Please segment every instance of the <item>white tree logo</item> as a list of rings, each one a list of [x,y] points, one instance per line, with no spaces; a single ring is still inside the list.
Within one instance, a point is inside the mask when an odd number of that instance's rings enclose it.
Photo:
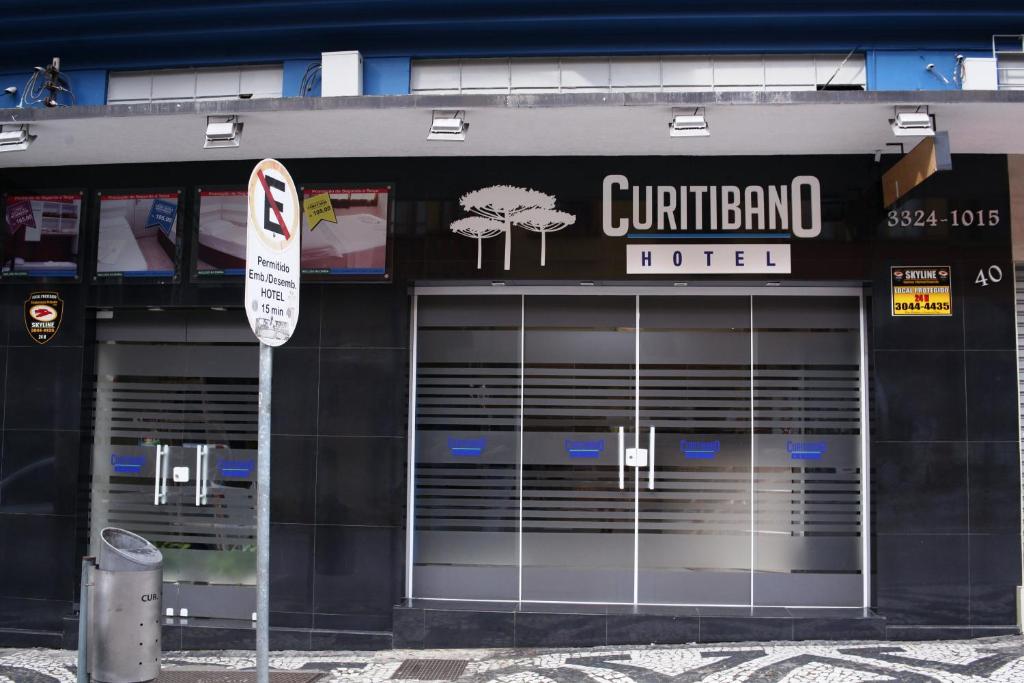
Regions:
[[[505,185],[497,185],[470,192],[460,197],[460,205],[469,213],[475,215],[452,222],[450,229],[457,234],[477,239],[477,270],[482,268],[482,240],[504,234],[504,269],[509,270],[511,266],[511,235],[513,226],[541,234],[540,266],[546,266],[546,234],[560,230],[575,223],[575,216],[566,212],[555,210],[555,197],[535,190]]]
[[[450,229],[454,232],[463,236],[475,238],[477,242],[477,270],[482,268],[482,240],[497,236],[503,233],[503,228],[498,222],[491,219],[478,216],[472,216],[452,222]]]

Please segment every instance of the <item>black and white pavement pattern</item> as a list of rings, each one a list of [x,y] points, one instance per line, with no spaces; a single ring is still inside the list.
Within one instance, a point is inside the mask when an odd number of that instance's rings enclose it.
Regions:
[[[837,642],[759,643],[544,650],[395,650],[376,652],[271,652],[272,669],[326,671],[321,681],[348,683],[388,682],[401,664],[410,659],[467,660],[463,673],[456,679],[460,683],[739,683],[855,683],[905,681],[912,683],[1024,682],[1024,637],[1014,636],[967,641],[907,642]],[[0,650],[0,683],[75,683],[76,652],[72,651],[36,649]],[[164,653],[163,668],[250,669],[255,665],[252,651],[192,651]]]

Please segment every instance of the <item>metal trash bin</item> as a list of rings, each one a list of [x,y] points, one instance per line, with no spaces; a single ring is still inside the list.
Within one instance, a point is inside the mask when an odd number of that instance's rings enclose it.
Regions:
[[[100,546],[97,561],[91,562],[86,632],[88,672],[95,683],[139,683],[155,680],[160,672],[161,638],[162,553],[143,537],[122,529],[107,527],[100,532]]]

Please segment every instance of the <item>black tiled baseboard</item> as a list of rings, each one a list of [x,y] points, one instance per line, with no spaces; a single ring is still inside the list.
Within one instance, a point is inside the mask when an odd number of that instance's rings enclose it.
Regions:
[[[887,640],[904,641],[922,641],[978,638],[1020,634],[1020,630],[1015,626],[1010,625],[984,626],[928,626],[906,625],[887,625],[885,629]]]
[[[728,611],[711,608],[659,608],[584,607],[546,605],[538,607],[480,603],[475,605],[464,604],[399,605],[394,608],[394,632],[270,627],[270,646],[276,650],[362,650],[485,647],[572,647],[789,640],[886,640],[901,641],[966,639],[1018,634],[1015,625],[940,626],[887,624],[884,617],[855,610],[782,610],[778,608]],[[168,619],[162,627],[163,651],[199,649],[254,649],[255,632],[251,624],[207,624]],[[76,617],[64,617],[63,632],[33,629],[0,628],[0,647],[39,647],[76,649],[78,624]]]
[[[532,647],[579,647],[609,645],[633,645],[789,640],[883,640],[887,638],[885,619],[869,611],[855,610],[809,610],[777,608],[730,608],[586,606],[412,601],[395,607],[393,622],[395,648]]]
[[[7,628],[0,628],[0,648],[18,648],[39,647],[59,649],[63,646],[63,633],[55,631],[47,631]]]

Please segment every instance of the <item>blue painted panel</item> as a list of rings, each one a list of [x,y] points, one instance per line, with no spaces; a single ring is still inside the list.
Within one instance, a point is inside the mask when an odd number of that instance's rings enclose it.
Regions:
[[[407,57],[369,57],[363,59],[363,91],[365,95],[399,95],[410,94],[410,79],[411,59]]]
[[[940,51],[870,51],[867,60],[869,90],[954,90],[960,88],[953,79],[956,68],[956,54],[962,54],[966,57],[991,56],[991,52],[973,51],[951,49]],[[935,64],[935,73],[929,72],[926,68],[928,64]],[[948,82],[946,82],[937,74],[941,74]]]
[[[75,97],[75,103],[81,105],[101,105],[106,103],[107,79],[107,70],[67,70],[63,72],[68,79]],[[16,107],[20,104],[26,84],[32,72],[32,68],[28,67],[23,71],[0,74],[0,108]],[[2,92],[9,86],[17,86],[17,93],[10,95]],[[70,102],[66,97],[60,96],[61,103]],[[45,105],[40,103],[34,106],[41,107]]]
[[[108,74],[106,70],[98,69],[88,70],[69,70],[65,72],[68,77],[75,95],[76,103],[80,105],[100,105],[106,103]]]
[[[21,96],[22,90],[27,79],[27,74],[19,73],[5,73],[0,75],[0,108],[11,108],[17,106]],[[17,92],[13,95],[9,95],[2,91],[11,85],[17,88]]]
[[[304,75],[309,67],[320,62],[319,56],[314,58],[297,60],[286,60],[283,64],[283,72],[282,95],[286,97],[292,97],[301,96],[300,89]],[[309,96],[320,96],[321,91],[320,84],[320,78],[316,77],[312,84],[313,86],[307,94]]]

